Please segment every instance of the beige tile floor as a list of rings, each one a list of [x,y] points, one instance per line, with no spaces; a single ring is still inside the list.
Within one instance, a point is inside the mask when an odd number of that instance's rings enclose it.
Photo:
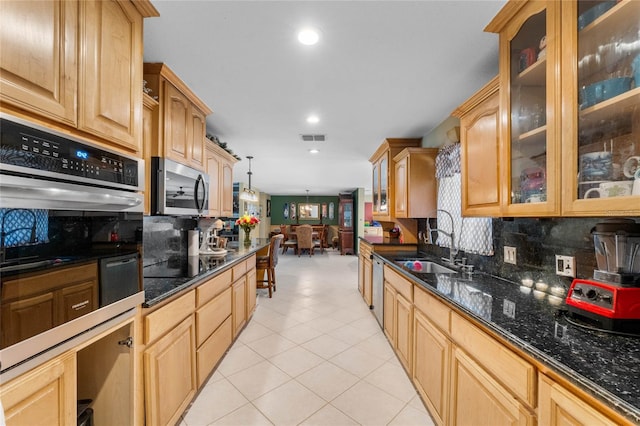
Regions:
[[[329,250],[311,257],[290,254],[280,255],[276,273],[278,285],[273,297],[269,299],[266,290],[259,290],[257,307],[253,317],[182,418],[181,426],[218,425],[320,425],[324,426],[353,425],[434,425],[412,384],[397,359],[378,324],[357,290],[358,256],[340,256],[337,251]]]

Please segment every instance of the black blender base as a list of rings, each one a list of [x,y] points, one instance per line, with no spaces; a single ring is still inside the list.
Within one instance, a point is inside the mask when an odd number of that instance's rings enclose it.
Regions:
[[[610,331],[625,333],[637,334],[640,333],[640,319],[618,319],[605,317],[567,305],[568,314],[570,318],[579,321],[595,328]]]

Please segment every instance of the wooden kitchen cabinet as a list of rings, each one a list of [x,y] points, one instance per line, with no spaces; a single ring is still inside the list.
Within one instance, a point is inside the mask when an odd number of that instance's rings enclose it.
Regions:
[[[61,267],[52,271],[39,272],[21,275],[13,279],[7,278],[3,280],[1,292],[2,330],[1,334],[2,346],[6,347],[26,339],[98,308],[98,271],[96,261],[86,264],[77,266]]]
[[[499,87],[499,78],[496,77],[454,111],[452,115],[460,119],[461,167],[461,185],[462,215],[476,217],[480,216],[499,217],[501,213],[501,189],[500,172],[501,168]]]
[[[449,336],[450,309],[441,302],[416,285],[414,289],[413,356],[413,381],[425,404],[428,408],[436,424],[441,425],[448,425],[449,394],[452,346]]]
[[[248,271],[246,276],[247,294],[247,308],[246,310],[248,319],[251,317],[256,307],[257,293],[257,281],[256,283],[257,276],[257,272],[255,267]]]
[[[393,158],[395,170],[395,193],[394,197],[395,211],[395,218],[425,218],[434,214],[437,208],[437,196],[438,186],[435,174],[435,160],[438,153],[438,148],[405,148]]]
[[[494,379],[477,363],[463,351],[454,347],[452,361],[450,411],[448,425],[474,425],[481,426],[514,425],[531,426],[535,425],[535,415],[529,411]]]
[[[207,139],[205,143],[206,153],[206,171],[209,175],[210,179],[209,192],[209,216],[214,217],[228,217],[233,215],[233,166],[238,160],[213,142]]]
[[[367,306],[372,307],[372,287],[373,265],[371,258],[372,254],[371,246],[363,241],[360,241],[359,246],[359,264],[358,287],[359,291],[363,298]]]
[[[144,78],[147,82],[147,87],[158,96],[159,108],[157,128],[158,128],[158,139],[151,147],[151,155],[168,158],[201,171],[205,171],[205,148],[206,116],[212,112],[165,63],[144,63]]]
[[[595,3],[586,1],[562,2],[562,42],[564,51],[561,64],[562,76],[562,158],[562,213],[566,216],[640,216],[640,174],[633,175],[633,169],[640,165],[640,40],[640,1],[624,1],[605,3],[610,7],[588,25],[583,25],[579,17],[587,12]],[[634,196],[629,189],[634,187],[634,182],[638,192]],[[635,84],[631,83],[632,77],[635,63]],[[598,192],[604,185],[609,185],[610,189]]]
[[[634,170],[640,151],[636,143],[640,134],[640,87],[633,83],[633,62],[640,54],[640,21],[636,19],[640,12],[640,3],[626,0],[608,4],[594,20],[584,21],[587,11],[598,4],[590,1],[546,1],[508,2],[485,30],[500,33],[500,89],[501,119],[500,138],[504,153],[500,163],[502,182],[501,216],[636,216],[640,214],[640,194],[633,195]],[[540,50],[541,37],[545,37],[546,49]]]
[[[405,148],[412,147],[419,147],[421,143],[421,139],[408,138],[398,139],[387,138],[383,142],[369,159],[372,164],[373,219],[380,221],[392,221],[395,216],[395,164],[393,158],[401,151]]]
[[[233,267],[233,276],[234,282],[232,286],[232,305],[233,327],[233,338],[235,339],[250,318],[255,308],[256,298],[256,256],[254,255],[244,261],[239,263]]]
[[[247,292],[246,277],[243,276],[235,281],[232,287],[233,325],[233,335],[234,339],[245,325],[247,320],[247,306],[246,308]]]
[[[76,424],[76,364],[75,352],[63,354],[20,376],[0,386],[6,426],[21,425],[67,425]]]
[[[499,126],[502,156],[500,161],[501,199],[501,215],[506,216],[556,216],[560,215],[561,165],[560,157],[561,141],[561,80],[558,76],[561,52],[561,2],[545,1],[508,2],[484,30],[499,34],[500,113],[503,126]],[[546,47],[541,54],[539,46],[546,42]]]
[[[385,265],[384,270],[384,330],[406,371],[411,375],[412,371],[413,333],[413,284],[401,276],[392,269]]]
[[[142,80],[142,23],[144,17],[159,15],[149,1],[55,1],[47,2],[3,2],[0,6],[0,43],[3,47],[0,59],[0,99],[4,108],[19,115],[26,114],[29,119],[37,117],[45,120],[42,124],[58,123],[74,133],[98,137],[101,142],[124,152],[141,154]],[[19,31],[13,31],[17,22],[21,24]]]
[[[573,393],[569,390],[541,373],[539,378],[538,392],[539,396],[538,423],[542,425],[557,426],[564,425],[587,426],[610,426],[623,424],[607,417],[595,409],[592,405]]]
[[[147,188],[150,188],[151,176],[151,168],[152,146],[156,143],[158,136],[158,129],[157,125],[158,121],[159,105],[157,101],[147,94],[143,92],[143,122],[142,129],[143,151],[143,158],[145,162],[145,175],[144,177]],[[151,195],[149,191],[144,198],[144,214],[149,215],[151,211]]]
[[[184,320],[156,342],[145,349],[143,356],[144,368],[146,419],[146,424],[161,425],[176,424],[191,401],[197,390],[195,331],[193,315],[189,315]]]

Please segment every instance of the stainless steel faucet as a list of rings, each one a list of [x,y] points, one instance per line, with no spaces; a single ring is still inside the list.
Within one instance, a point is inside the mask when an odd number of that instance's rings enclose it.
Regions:
[[[458,251],[455,245],[455,240],[454,221],[452,215],[447,211],[443,209],[436,209],[435,212],[441,212],[447,215],[451,222],[451,232],[447,232],[439,228],[432,229],[427,219],[427,226],[429,234],[429,240],[433,232],[440,232],[451,239],[451,243],[449,255],[449,259],[443,258],[443,260],[447,262],[451,265],[455,265],[454,259]]]

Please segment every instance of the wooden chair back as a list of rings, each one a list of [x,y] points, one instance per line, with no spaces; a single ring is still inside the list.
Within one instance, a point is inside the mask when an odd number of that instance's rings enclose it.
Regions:
[[[296,232],[298,245],[298,252],[300,253],[301,250],[305,249],[309,250],[310,254],[313,248],[312,229],[311,225],[301,225],[296,228]]]

